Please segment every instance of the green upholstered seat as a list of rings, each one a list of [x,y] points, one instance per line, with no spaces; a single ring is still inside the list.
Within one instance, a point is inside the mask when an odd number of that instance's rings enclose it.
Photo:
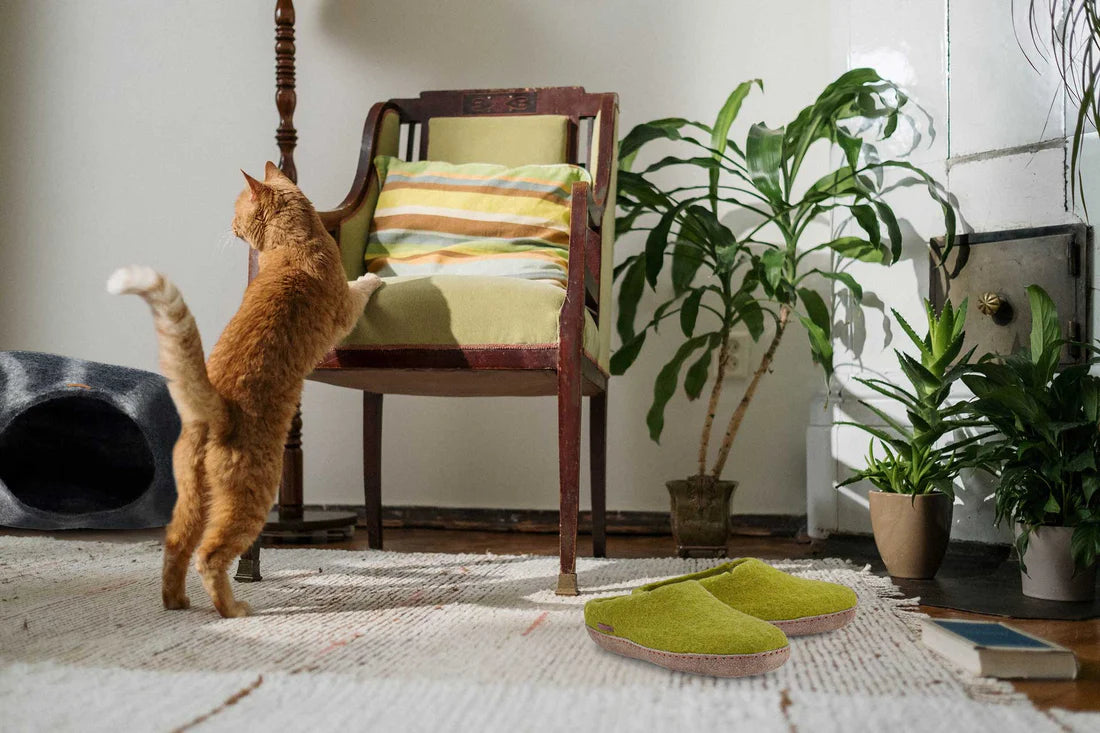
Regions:
[[[385,285],[373,295],[358,323],[343,343],[347,346],[404,348],[422,346],[433,347],[452,346],[466,347],[553,346],[559,342],[559,315],[565,295],[565,290],[550,283],[503,277],[464,275],[434,275],[384,278]],[[599,334],[595,321],[586,313],[584,348],[594,359],[599,349]]]

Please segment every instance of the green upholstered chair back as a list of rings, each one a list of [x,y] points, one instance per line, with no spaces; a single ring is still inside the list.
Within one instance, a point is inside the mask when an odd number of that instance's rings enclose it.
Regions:
[[[459,164],[477,162],[507,165],[571,163],[587,167],[596,181],[601,166],[610,166],[610,180],[602,232],[603,237],[598,324],[600,335],[599,362],[606,370],[610,353],[612,325],[611,293],[613,260],[617,124],[617,106],[612,95],[587,93],[578,87],[442,92],[423,92],[418,98],[392,100],[382,115],[378,140],[373,155],[393,155],[408,160],[436,160]],[[363,274],[366,241],[379,189],[372,166],[365,197],[353,215],[340,223],[339,237],[345,268],[350,280]],[[616,117],[611,123],[611,160],[599,160],[600,132],[607,109]]]

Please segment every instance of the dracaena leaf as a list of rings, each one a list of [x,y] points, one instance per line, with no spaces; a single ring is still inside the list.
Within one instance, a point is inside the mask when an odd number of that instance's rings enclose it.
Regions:
[[[658,443],[664,426],[664,413],[666,405],[675,392],[683,362],[696,350],[709,340],[709,334],[690,339],[682,344],[673,357],[659,372],[655,381],[654,390],[654,398],[647,415],[647,422],[651,439]]]
[[[624,344],[633,338],[635,321],[638,304],[644,290],[646,265],[644,256],[639,256],[626,269],[619,290],[617,324],[617,331]]]
[[[780,174],[784,133],[783,129],[771,129],[760,123],[751,126],[746,143],[746,162],[750,178],[759,190],[774,204],[782,203],[783,195]]]
[[[634,363],[646,339],[647,331],[643,330],[621,346],[611,357],[609,366],[611,374],[616,375],[621,375]]]

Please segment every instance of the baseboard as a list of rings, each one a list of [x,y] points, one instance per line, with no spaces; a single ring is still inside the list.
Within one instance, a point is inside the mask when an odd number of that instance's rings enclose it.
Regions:
[[[408,528],[541,533],[556,533],[558,529],[558,512],[554,510],[432,507],[428,506],[386,506],[383,510],[383,525],[387,528]],[[731,523],[734,534],[743,535],[788,537],[798,535],[806,525],[806,515],[749,514],[732,516]],[[671,530],[668,512],[630,511],[608,511],[607,516],[607,530],[609,534],[626,535],[669,535]],[[356,512],[362,524],[365,515],[363,505],[324,504],[306,506],[316,509]],[[579,521],[579,532],[591,533],[591,512],[581,511]]]

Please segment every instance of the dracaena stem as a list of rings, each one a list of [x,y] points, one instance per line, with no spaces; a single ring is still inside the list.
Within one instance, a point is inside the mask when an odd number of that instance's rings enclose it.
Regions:
[[[729,422],[712,474],[716,479],[720,476],[727,460],[733,443],[748,407],[763,376],[768,370],[772,362],[789,320],[791,309],[789,305],[783,304],[780,309],[775,333],[769,346],[754,374]]]
[[[703,428],[698,456],[699,468],[699,475],[705,475],[707,458],[710,438],[728,363],[729,353],[729,330],[723,332],[717,365],[715,381],[708,404],[708,408]]]

